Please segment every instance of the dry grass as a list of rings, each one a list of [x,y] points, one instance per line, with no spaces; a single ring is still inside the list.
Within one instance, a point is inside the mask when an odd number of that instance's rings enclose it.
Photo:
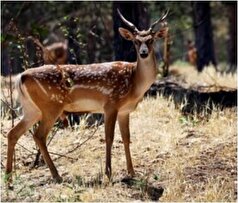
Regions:
[[[237,88],[237,74],[216,72],[215,68],[211,66],[205,67],[203,71],[201,73],[197,72],[195,68],[191,67],[189,64],[182,62],[178,62],[178,63],[172,66],[170,70],[175,72],[181,76],[184,81],[191,87],[201,86],[209,86],[215,90],[217,86],[219,89],[226,88]],[[218,69],[220,69],[219,66]]]
[[[118,127],[116,127],[112,156],[113,179],[109,182],[104,175],[105,149],[103,125],[100,127],[89,141],[73,152],[66,155],[72,158],[61,157],[52,154],[55,164],[64,180],[63,184],[55,184],[50,182],[51,176],[47,167],[43,166],[29,171],[29,164],[35,157],[17,144],[16,151],[16,170],[14,174],[14,191],[6,189],[4,183],[4,169],[2,165],[1,197],[3,201],[107,201],[134,201],[138,200],[149,201],[153,200],[148,190],[149,185],[155,188],[164,187],[164,192],[160,200],[165,202],[176,201],[224,201],[229,202],[236,201],[236,167],[237,161],[236,157],[237,135],[237,115],[236,108],[221,110],[217,106],[207,120],[201,120],[198,116],[188,117],[183,117],[177,108],[176,110],[173,103],[159,96],[155,98],[145,98],[131,115],[131,151],[136,174],[135,182],[130,185],[122,181],[126,174],[126,168],[124,150]],[[92,135],[94,129],[89,129],[82,123],[74,129],[60,129],[49,147],[49,151],[65,155],[69,151]],[[6,140],[5,136],[10,127],[10,120],[1,119],[1,160],[5,165],[6,157]],[[32,137],[29,133],[20,139],[19,143],[35,153],[35,146]],[[227,86],[236,88],[235,82],[230,80]]]

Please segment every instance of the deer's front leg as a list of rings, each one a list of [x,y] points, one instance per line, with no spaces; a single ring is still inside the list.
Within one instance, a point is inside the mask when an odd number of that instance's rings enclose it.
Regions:
[[[129,114],[118,115],[118,119],[120,130],[122,137],[123,142],[124,144],[125,152],[126,156],[127,166],[128,173],[132,176],[136,175],[135,174],[132,163],[131,159],[130,150],[130,139],[129,122]]]
[[[109,179],[110,179],[111,175],[111,150],[114,137],[115,122],[116,122],[117,115],[117,111],[109,108],[105,109],[105,131],[106,149],[106,167],[105,172]]]

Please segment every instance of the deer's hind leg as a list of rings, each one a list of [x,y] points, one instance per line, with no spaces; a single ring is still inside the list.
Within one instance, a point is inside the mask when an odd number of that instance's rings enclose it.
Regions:
[[[59,183],[62,182],[62,179],[59,175],[57,170],[49,154],[46,144],[47,137],[48,133],[49,133],[58,117],[60,116],[62,112],[60,110],[58,111],[44,112],[38,128],[34,134],[33,137],[35,141],[39,148],[44,160],[48,166],[55,182]]]
[[[109,179],[111,178],[112,171],[111,168],[111,152],[114,136],[115,125],[117,116],[117,110],[112,109],[114,108],[110,108],[106,109],[105,107],[105,130],[106,148],[106,167],[105,172]]]
[[[12,178],[11,180],[12,167],[13,157],[15,146],[19,138],[33,125],[38,121],[40,120],[41,116],[41,114],[38,108],[33,106],[29,106],[25,107],[23,105],[23,112],[24,114],[21,120],[8,132],[7,137],[8,141],[7,152],[7,158],[6,169],[7,181],[11,182]]]

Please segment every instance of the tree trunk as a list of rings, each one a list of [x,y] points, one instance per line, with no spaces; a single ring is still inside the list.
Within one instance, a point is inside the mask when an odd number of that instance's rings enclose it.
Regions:
[[[237,2],[226,2],[227,8],[228,17],[229,23],[229,31],[228,48],[228,52],[229,68],[230,66],[229,71],[235,72],[236,71],[237,63]]]
[[[114,1],[113,4],[113,18],[114,26],[113,24],[114,34],[114,42],[115,60],[120,60],[132,62],[136,61],[136,52],[132,42],[130,41],[124,40],[120,35],[118,31],[119,26],[120,27],[124,27],[128,29],[124,23],[121,20],[117,12],[117,9],[119,9],[124,17],[129,21],[133,23],[139,30],[142,29],[147,29],[149,25],[149,18],[148,14],[147,9],[144,3],[140,2],[120,2]]]
[[[193,15],[194,22],[195,36],[195,42],[197,50],[198,55],[197,60],[197,69],[200,73],[202,71],[204,67],[210,65],[211,62],[216,68],[216,63],[214,49],[213,37],[211,21],[210,6],[210,2],[193,2],[192,4],[194,17]]]

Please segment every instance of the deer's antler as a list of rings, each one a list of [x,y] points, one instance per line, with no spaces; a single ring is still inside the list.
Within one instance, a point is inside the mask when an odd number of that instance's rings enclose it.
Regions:
[[[169,8],[165,13],[166,14],[162,15],[162,17],[156,21],[150,26],[149,30],[152,32],[157,31],[155,30],[154,30],[157,24],[163,21],[164,21],[167,16],[169,12]]]
[[[117,11],[120,17],[124,23],[132,29],[133,29],[134,32],[138,33],[139,31],[134,24],[125,19],[123,15],[121,13],[119,9],[117,9]]]

